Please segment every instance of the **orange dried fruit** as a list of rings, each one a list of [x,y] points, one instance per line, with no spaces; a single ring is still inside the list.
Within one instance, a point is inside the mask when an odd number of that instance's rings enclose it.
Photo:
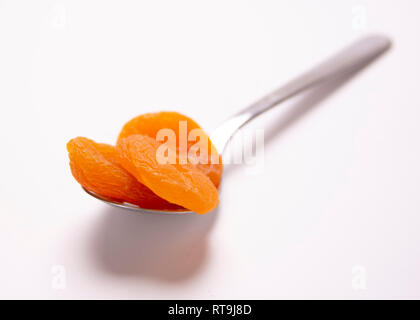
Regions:
[[[134,134],[139,134],[146,135],[155,139],[157,134],[160,129],[165,128],[171,129],[177,133],[179,132],[179,121],[186,121],[188,126],[188,132],[194,129],[201,128],[195,121],[188,117],[177,112],[163,111],[164,112],[149,113],[143,114],[136,117],[127,122],[123,127],[119,135],[118,139],[124,138]]]
[[[147,209],[172,210],[180,209],[180,207],[161,198],[144,185],[137,181],[134,177],[118,164],[118,157],[115,147],[107,144],[97,143],[89,139],[82,137],[78,137],[69,141],[67,145],[67,149],[69,154],[71,171],[74,177],[83,187],[100,195],[108,197],[118,201],[132,203]]]
[[[161,129],[170,129],[176,134],[176,146],[178,158],[185,154],[185,158],[190,162],[188,156],[191,155],[191,148],[198,143],[204,143],[203,151],[207,146],[207,151],[205,155],[201,155],[201,150],[194,157],[202,159],[201,163],[195,163],[195,166],[202,172],[207,175],[216,187],[219,186],[223,170],[223,166],[221,158],[210,139],[196,122],[190,118],[177,112],[173,112],[165,111],[166,112],[148,113],[135,117],[124,125],[118,137],[118,141],[131,135],[139,134],[148,136],[156,140],[158,134]],[[192,134],[194,129],[196,134],[197,132],[199,137],[204,137],[205,141],[201,141]],[[186,142],[184,147],[183,142],[184,138]],[[185,138],[180,136],[185,134]]]
[[[121,166],[133,175],[140,182],[152,190],[155,194],[172,203],[177,204],[200,214],[206,213],[217,207],[219,201],[217,189],[208,176],[207,176],[195,166],[189,163],[185,164],[173,163],[162,163],[157,155],[157,150],[162,145],[153,138],[149,136],[138,134],[131,134],[118,140],[116,148]]]

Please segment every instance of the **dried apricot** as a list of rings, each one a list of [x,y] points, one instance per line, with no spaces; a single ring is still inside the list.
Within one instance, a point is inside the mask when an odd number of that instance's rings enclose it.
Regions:
[[[149,136],[138,134],[131,134],[118,140],[116,148],[121,166],[133,175],[140,182],[149,188],[156,194],[164,199],[201,214],[207,213],[217,207],[219,201],[217,189],[209,178],[195,166],[189,163],[185,164],[173,163],[162,163],[157,156],[157,150],[162,145],[153,138]]]
[[[148,113],[135,117],[124,125],[119,135],[118,141],[131,135],[140,134],[156,139],[158,134],[161,129],[170,129],[176,134],[176,146],[178,159],[181,153],[183,138],[186,140],[185,146],[187,150],[183,151],[187,154],[191,154],[190,150],[194,145],[204,141],[197,141],[196,138],[189,139],[193,130],[205,139],[205,144],[207,148],[206,155],[201,155],[199,151],[196,158],[206,159],[205,160],[195,164],[198,169],[208,176],[215,186],[219,186],[223,170],[223,166],[221,157],[212,143],[209,138],[195,121],[188,117],[177,112],[167,112]],[[185,137],[180,137],[182,131]],[[185,124],[185,129],[181,126]],[[191,162],[189,157],[187,162]]]
[[[172,210],[180,209],[180,207],[161,198],[144,185],[137,181],[134,177],[118,164],[118,158],[115,147],[110,145],[98,143],[86,138],[80,137],[68,141],[67,148],[69,154],[71,170],[74,177],[83,187],[100,195],[108,197],[118,201],[132,203],[147,209]]]
[[[188,126],[188,132],[194,129],[201,128],[195,121],[188,117],[177,112],[163,111],[164,112],[149,113],[143,114],[136,117],[127,122],[123,127],[119,135],[118,139],[124,138],[134,134],[139,134],[146,135],[150,137],[155,138],[159,130],[163,128],[173,129],[177,134],[179,131],[179,121],[186,121]]]

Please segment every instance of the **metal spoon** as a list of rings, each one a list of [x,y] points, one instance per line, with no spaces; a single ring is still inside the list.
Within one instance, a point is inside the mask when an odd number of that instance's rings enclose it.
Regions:
[[[255,118],[266,111],[296,95],[312,87],[335,78],[355,71],[373,61],[391,47],[391,42],[389,38],[379,35],[374,35],[363,38],[307,72],[298,77],[271,93],[267,95],[243,110],[229,118],[210,135],[211,140],[221,154],[236,131]],[[193,212],[188,210],[170,211],[145,209],[132,204],[117,202],[83,188],[88,194],[110,205],[139,212],[147,213],[184,214]]]

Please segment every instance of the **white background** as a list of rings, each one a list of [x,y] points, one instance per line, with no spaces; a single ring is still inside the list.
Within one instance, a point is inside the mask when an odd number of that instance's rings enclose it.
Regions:
[[[0,166],[0,298],[198,298],[420,298],[419,250],[420,232],[420,125],[419,58],[420,2],[415,0],[309,1],[11,1],[0,0],[0,136],[2,144]],[[364,34],[379,31],[393,38],[394,46],[390,52],[342,86],[325,86],[270,113],[253,123],[253,128],[265,128],[264,169],[256,174],[250,174],[243,165],[225,169],[219,209],[205,216],[162,216],[140,215],[110,208],[85,194],[70,174],[65,144],[70,138],[81,135],[103,142],[113,143],[123,123],[141,113],[163,110],[178,110],[194,118],[209,132],[227,117]]]

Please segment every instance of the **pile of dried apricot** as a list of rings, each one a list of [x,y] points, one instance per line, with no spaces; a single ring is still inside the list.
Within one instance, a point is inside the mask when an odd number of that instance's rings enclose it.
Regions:
[[[223,169],[221,157],[209,138],[195,121],[177,112],[160,112],[141,115],[127,122],[122,129],[115,146],[95,142],[81,136],[68,141],[67,148],[69,154],[71,171],[75,179],[87,190],[114,200],[134,204],[146,209],[151,209],[172,211],[185,208],[201,214],[209,212],[216,208],[219,202],[217,189],[219,185]]]

